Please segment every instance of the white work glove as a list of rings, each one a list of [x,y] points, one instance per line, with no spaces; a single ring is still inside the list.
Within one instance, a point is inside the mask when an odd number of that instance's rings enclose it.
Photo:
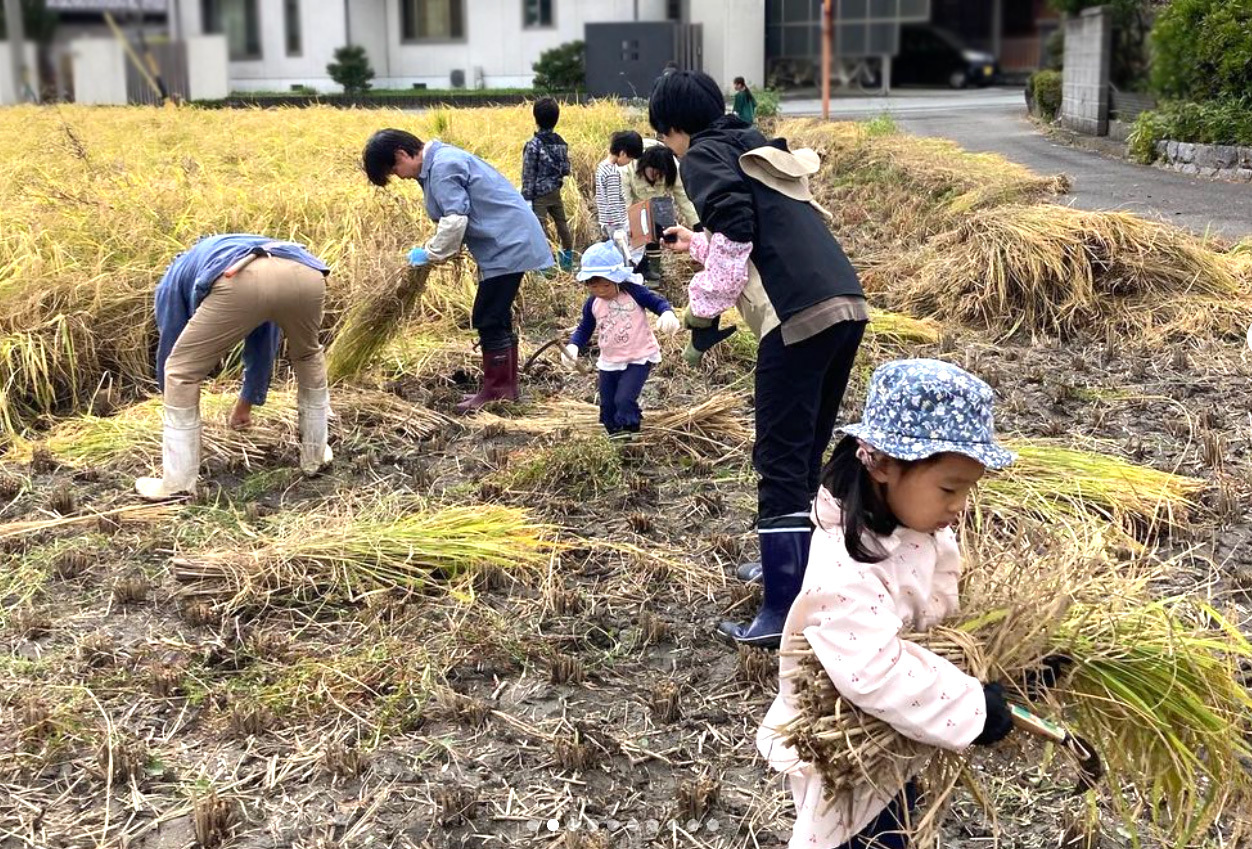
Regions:
[[[660,317],[656,328],[664,335],[671,336],[678,333],[681,328],[681,322],[672,310],[666,310]]]
[[[576,368],[578,357],[580,352],[578,346],[571,344],[567,344],[562,350],[560,354],[562,363],[569,368]]]

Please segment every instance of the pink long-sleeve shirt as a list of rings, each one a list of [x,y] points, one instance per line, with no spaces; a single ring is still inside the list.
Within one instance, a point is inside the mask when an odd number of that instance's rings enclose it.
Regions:
[[[794,687],[786,674],[799,663],[784,652],[803,648],[806,639],[841,695],[851,703],[893,726],[899,733],[927,745],[953,750],[966,749],[984,729],[986,705],[982,683],[924,647],[901,637],[902,633],[926,630],[958,611],[957,591],[961,565],[955,536],[949,528],[930,535],[902,528],[878,542],[889,557],[871,565],[852,560],[845,547],[839,504],[823,487],[815,501],[813,515],[816,526],[803,586],[785,621],[780,667],[780,691],[757,734],[758,749],[774,769],[788,775],[795,801],[797,819],[789,849],[828,849],[842,845],[866,827],[899,793],[907,779],[925,767],[929,754],[900,765],[895,775],[858,785],[826,802],[819,773],[784,744],[777,730],[799,715],[794,703]]]
[[[720,234],[713,234],[711,238],[706,231],[692,234],[689,251],[691,256],[704,267],[702,271],[695,273],[689,285],[689,305],[695,315],[704,318],[712,318],[733,307],[749,280],[748,262],[752,249],[752,243],[735,242]]]

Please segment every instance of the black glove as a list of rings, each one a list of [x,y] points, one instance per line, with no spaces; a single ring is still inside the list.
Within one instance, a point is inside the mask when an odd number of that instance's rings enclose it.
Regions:
[[[1022,683],[1023,692],[1030,700],[1041,698],[1046,690],[1054,688],[1074,662],[1072,658],[1065,655],[1056,654],[1044,657],[1040,662],[1040,668],[1028,670],[1023,676]]]
[[[989,746],[1001,740],[1009,734],[1013,727],[1012,715],[1002,687],[997,681],[984,684],[984,694],[986,702],[986,719],[983,731],[972,741],[974,745]]]
[[[737,332],[737,328],[733,325],[724,329],[719,328],[720,317],[711,319],[708,327],[692,327],[688,324],[691,330],[691,340],[684,352],[684,358],[688,364],[694,367],[699,365],[705,352],[720,342]]]

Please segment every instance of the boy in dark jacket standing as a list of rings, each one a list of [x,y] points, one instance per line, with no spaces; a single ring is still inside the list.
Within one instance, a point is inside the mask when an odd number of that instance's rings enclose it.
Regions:
[[[559,119],[560,111],[559,104],[550,96],[535,101],[533,113],[538,130],[523,148],[522,181],[521,195],[532,204],[533,212],[542,224],[551,215],[561,247],[557,260],[562,271],[571,271],[573,266],[572,237],[561,198],[563,180],[571,174],[567,143],[554,129]]]
[[[692,329],[709,328],[720,313],[736,305],[759,341],[755,373],[756,442],[752,458],[758,475],[758,535],[761,548],[760,574],[765,592],[761,610],[749,626],[723,622],[720,632],[738,642],[776,648],[790,606],[801,587],[811,538],[810,507],[818,488],[821,465],[868,317],[864,295],[855,272],[809,193],[808,176],[817,171],[818,157],[811,151],[789,152],[784,140],[767,141],[759,131],[733,115],[725,115],[723,95],[713,78],[699,72],[677,72],[660,79],[650,98],[650,122],[663,142],[681,158],[682,179],[706,232],[696,234],[680,226],[667,231],[678,238],[668,248],[689,253],[704,267],[691,280],[685,322]],[[740,577],[754,579],[758,570],[745,568]]]

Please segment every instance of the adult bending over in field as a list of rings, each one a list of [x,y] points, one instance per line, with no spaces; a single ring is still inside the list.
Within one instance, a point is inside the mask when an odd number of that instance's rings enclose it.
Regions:
[[[365,171],[373,184],[384,187],[392,176],[417,180],[424,193],[427,213],[438,225],[435,233],[425,246],[410,251],[410,263],[417,265],[442,262],[456,255],[464,241],[479,268],[479,283],[472,311],[472,325],[478,332],[482,357],[483,384],[477,393],[462,400],[456,409],[463,413],[473,412],[492,401],[518,399],[518,340],[512,325],[512,306],[525,272],[549,268],[555,263],[542,226],[518,190],[489,164],[472,154],[434,139],[425,144],[412,134],[395,128],[377,131],[367,142],[363,156]]]
[[[162,478],[139,478],[135,488],[144,499],[159,500],[180,493],[195,493],[199,465],[201,426],[199,403],[201,382],[242,339],[244,371],[242,390],[228,421],[233,428],[249,427],[251,407],[265,403],[275,357],[285,333],[289,357],[297,379],[301,470],[313,475],[333,459],[327,444],[328,395],[325,362],[319,338],[328,267],[300,245],[249,233],[205,237],[175,259],[156,288],[155,310],[159,333],[156,366],[158,385],[164,393]]]
[[[719,631],[737,642],[776,648],[787,613],[802,584],[811,537],[810,505],[817,492],[822,462],[869,314],[856,273],[809,194],[808,178],[820,164],[812,151],[789,152],[783,139],[770,140],[734,115],[725,115],[723,95],[713,78],[701,72],[676,72],[660,79],[650,98],[650,122],[663,142],[681,158],[681,177],[706,232],[696,233],[679,226],[666,232],[678,239],[666,247],[691,254],[704,268],[691,279],[685,321],[698,348],[722,312],[736,305],[759,341],[755,372],[755,443],[752,460],[758,475],[758,531],[761,565],[745,564],[740,577],[764,580],[763,608],[748,626],[724,622]]]

